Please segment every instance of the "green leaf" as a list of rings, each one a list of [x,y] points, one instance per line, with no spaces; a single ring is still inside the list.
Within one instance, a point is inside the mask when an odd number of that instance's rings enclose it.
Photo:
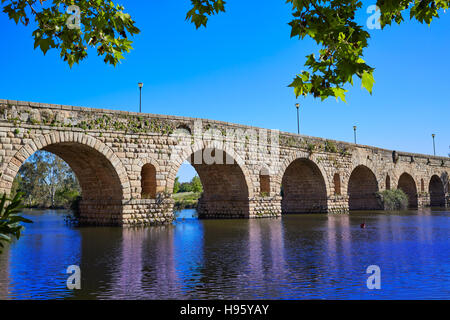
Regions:
[[[369,72],[365,71],[364,72],[362,76],[362,87],[366,89],[371,95],[372,93],[372,91],[373,85],[375,81],[373,76],[373,72]]]

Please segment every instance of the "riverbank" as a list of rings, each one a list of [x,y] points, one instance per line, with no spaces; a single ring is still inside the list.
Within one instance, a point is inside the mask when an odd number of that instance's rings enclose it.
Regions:
[[[197,206],[198,200],[201,195],[201,193],[191,192],[179,192],[181,193],[177,193],[173,194],[173,198],[175,202],[174,207],[175,210],[191,209],[195,209]]]

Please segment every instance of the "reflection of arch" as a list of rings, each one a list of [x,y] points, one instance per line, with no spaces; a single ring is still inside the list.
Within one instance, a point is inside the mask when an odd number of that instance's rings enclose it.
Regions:
[[[148,163],[144,165],[143,164],[141,171],[141,197],[144,199],[152,199],[156,198],[156,168],[152,164]]]
[[[282,213],[299,213],[322,212],[327,212],[327,191],[325,181],[320,169],[313,161],[303,158],[298,158],[291,162],[284,172],[282,180],[283,195],[282,204]]]
[[[48,151],[62,158],[71,168],[74,172],[81,186],[83,200],[120,200],[130,197],[130,186],[126,172],[120,160],[108,146],[95,138],[81,133],[65,132],[53,132],[35,139],[17,151],[7,165],[2,176],[2,188],[9,192],[13,180],[22,164],[35,152],[39,150]]]
[[[373,210],[382,209],[380,202],[377,200],[376,193],[378,190],[378,185],[376,177],[374,173],[367,167],[363,165],[358,165],[352,172],[350,176],[348,185],[349,205],[349,210]]]
[[[429,184],[430,202],[430,206],[435,207],[444,207],[445,205],[445,197],[444,184],[443,184],[441,179],[437,175],[433,175],[430,180]]]
[[[402,190],[407,194],[408,198],[408,207],[411,208],[417,208],[418,206],[418,202],[417,189],[415,181],[411,175],[405,172],[400,176],[398,184],[398,189]]]

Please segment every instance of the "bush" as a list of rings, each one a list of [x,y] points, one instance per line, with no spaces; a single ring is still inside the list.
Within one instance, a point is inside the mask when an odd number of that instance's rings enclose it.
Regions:
[[[385,210],[403,210],[408,208],[408,197],[402,190],[398,189],[394,189],[392,190],[385,190],[381,192],[377,192],[377,194]]]

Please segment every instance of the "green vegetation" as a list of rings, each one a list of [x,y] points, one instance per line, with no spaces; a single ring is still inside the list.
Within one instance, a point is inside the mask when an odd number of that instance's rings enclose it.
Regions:
[[[174,206],[175,210],[179,210],[187,208],[194,208],[197,206],[198,200],[203,192],[203,188],[199,176],[195,175],[190,182],[186,182],[182,183],[179,182],[179,177],[176,177],[173,192],[173,198],[175,202]]]
[[[182,183],[179,182],[179,177],[176,177],[176,180],[175,180],[173,193],[180,193],[178,192],[184,193],[189,192],[198,193],[202,193],[203,191],[202,185],[200,179],[198,175],[195,175],[190,182],[186,182]]]
[[[27,207],[52,208],[70,208],[72,204],[80,195],[80,187],[76,178],[70,167],[60,158],[50,153],[43,151],[37,151],[22,165],[16,177],[13,182],[12,193],[21,192],[23,195],[24,202]]]
[[[338,151],[336,146],[334,142],[329,140],[326,140],[325,145],[325,151],[328,152],[333,153],[337,153]]]
[[[132,41],[127,38],[141,32],[136,26],[130,15],[123,12],[124,7],[107,0],[101,0],[91,1],[87,0],[67,1],[19,0],[2,0],[1,5],[4,13],[17,24],[29,25],[32,18],[36,27],[32,34],[34,38],[34,48],[39,48],[45,55],[49,49],[58,49],[60,57],[72,67],[74,63],[78,63],[87,57],[90,48],[95,49],[99,56],[104,56],[104,62],[115,66],[123,58],[123,53],[131,51]]]
[[[191,208],[196,208],[199,199],[201,195],[201,193],[191,192],[181,192],[179,193],[173,194],[173,198],[175,201],[174,208],[175,210],[179,210]]]
[[[308,37],[315,41],[320,48],[318,55],[310,54],[306,57],[305,67],[310,71],[303,71],[297,75],[289,86],[293,88],[296,96],[305,95],[311,95],[323,100],[329,97],[339,98],[345,102],[346,86],[353,85],[353,79],[356,75],[361,81],[361,86],[371,93],[375,81],[373,76],[374,68],[370,66],[362,59],[364,55],[364,49],[368,47],[368,42],[370,35],[356,20],[361,11],[365,13],[367,9],[360,0],[286,0],[292,7],[291,36],[301,39]],[[390,1],[378,0],[375,5],[380,9],[380,27],[384,28],[394,22],[399,24],[405,21],[402,15],[406,14],[413,20],[430,25],[433,19],[439,17],[439,13],[449,8],[450,4],[449,0],[431,1],[423,1],[401,0]],[[208,17],[225,11],[225,0],[191,0],[192,8],[187,14],[186,19],[194,23],[196,28],[207,25]]]
[[[20,224],[20,222],[29,223],[33,222],[23,217],[18,214],[23,208],[22,201],[22,194],[17,192],[12,199],[6,197],[6,194],[3,194],[0,201],[0,254],[4,246],[4,242],[11,242],[13,237],[19,239],[24,228],[24,226]]]
[[[377,194],[383,206],[384,210],[403,210],[408,208],[408,196],[400,189],[393,189],[391,190],[385,190],[381,192],[377,192]]]

